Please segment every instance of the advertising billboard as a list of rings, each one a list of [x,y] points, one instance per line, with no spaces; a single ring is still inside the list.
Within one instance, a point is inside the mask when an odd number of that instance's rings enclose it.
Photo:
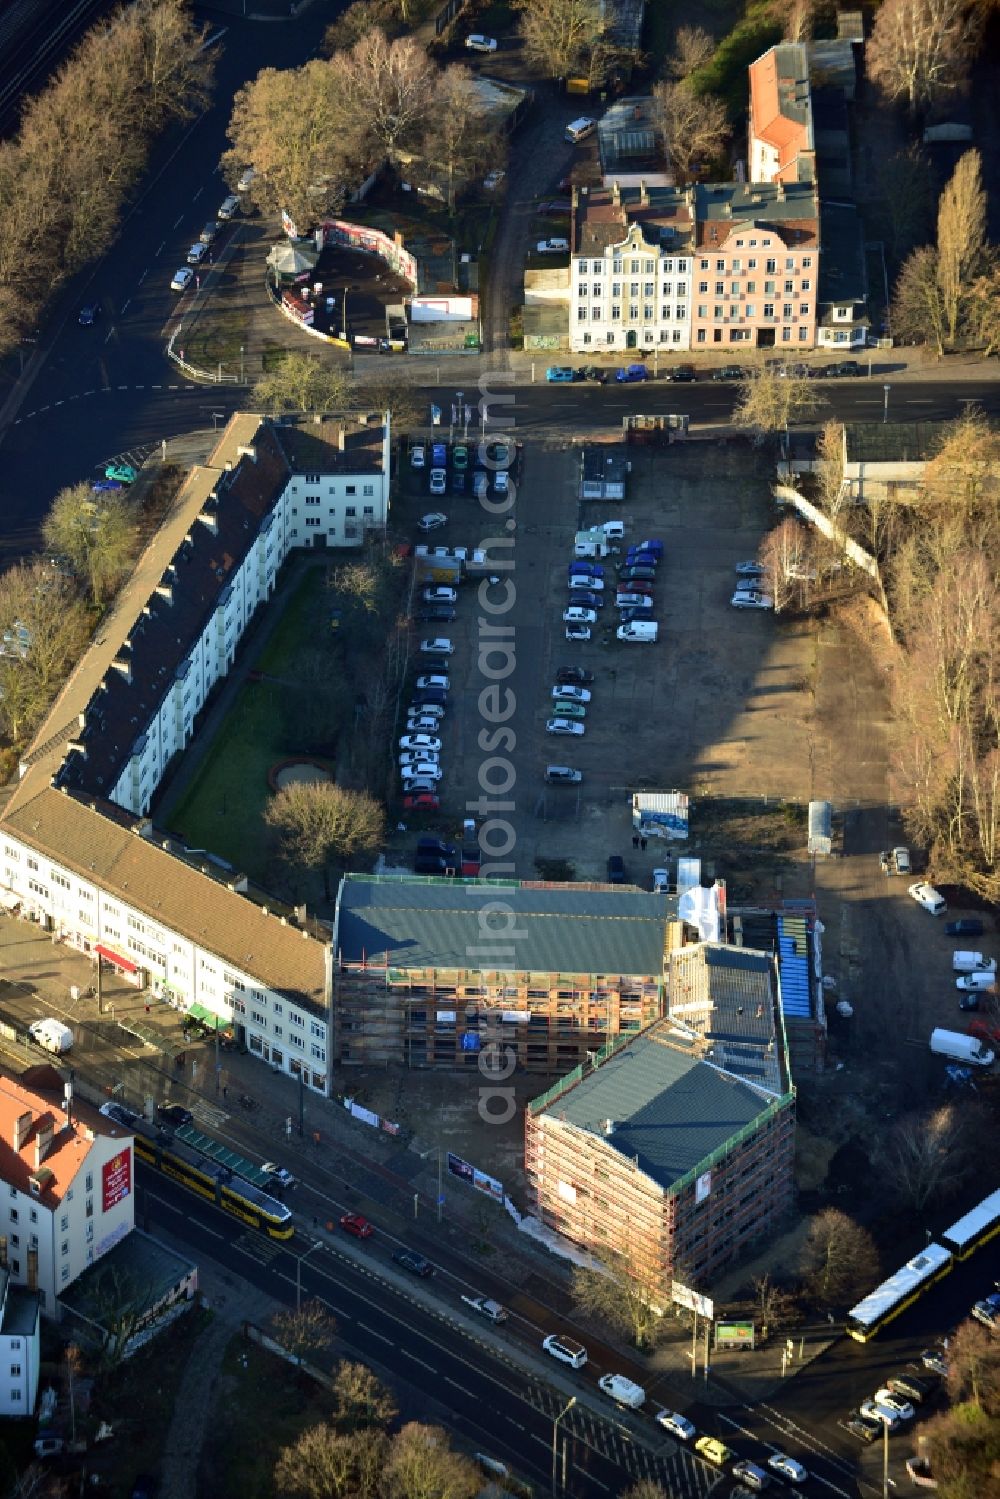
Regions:
[[[132,1156],[131,1147],[126,1147],[103,1165],[102,1172],[102,1210],[106,1213],[131,1194]]]
[[[741,1349],[752,1350],[755,1345],[755,1323],[751,1321],[733,1321],[716,1323],[714,1329],[714,1340],[716,1349]]]

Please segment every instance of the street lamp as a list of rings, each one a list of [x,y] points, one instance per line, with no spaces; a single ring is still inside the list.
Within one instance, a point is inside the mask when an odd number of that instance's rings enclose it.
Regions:
[[[891,385],[886,383],[883,387],[884,393],[884,401],[883,424],[887,423],[889,394],[891,389]]]
[[[564,1408],[553,1420],[552,1452],[551,1487],[552,1499],[556,1499],[557,1491],[557,1452],[558,1426],[576,1403],[576,1397],[572,1397]]]
[[[316,1240],[305,1254],[296,1259],[296,1312],[301,1311],[301,1267],[304,1262],[310,1255],[323,1246],[323,1241]]]

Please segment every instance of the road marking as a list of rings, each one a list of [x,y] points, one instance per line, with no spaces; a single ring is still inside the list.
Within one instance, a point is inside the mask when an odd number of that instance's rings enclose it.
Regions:
[[[109,328],[108,332],[105,337],[104,342],[106,344],[108,343],[113,335],[113,328]]]
[[[438,1374],[436,1368],[418,1357],[405,1348],[401,1347],[399,1351],[403,1355],[420,1365],[431,1373]]]
[[[64,404],[63,400],[59,400],[53,403],[54,408],[59,408],[63,404]]]
[[[155,253],[157,256],[162,253],[165,247],[165,241],[160,245]]]
[[[182,213],[174,223],[173,228],[175,229],[182,223],[184,215]]]
[[[141,274],[138,280],[138,284],[142,285],[143,282],[148,273],[148,268],[146,268]]]
[[[358,1328],[390,1346],[395,1346],[394,1341],[364,1324],[359,1320],[357,1324]]]
[[[119,391],[129,390],[128,384],[121,384],[117,387]]]
[[[120,310],[120,314],[123,315],[127,310],[130,304],[130,297],[123,305]]]
[[[443,1380],[451,1385],[465,1394],[469,1393],[468,1388],[464,1385],[454,1380],[448,1376],[441,1376]]]

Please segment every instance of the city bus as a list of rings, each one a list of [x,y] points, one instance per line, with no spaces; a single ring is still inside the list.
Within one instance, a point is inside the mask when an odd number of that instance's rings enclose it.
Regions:
[[[951,1270],[953,1262],[952,1251],[937,1243],[931,1243],[861,1301],[848,1313],[847,1332],[857,1341],[866,1342],[910,1305],[929,1287]]]
[[[987,1197],[976,1207],[967,1213],[942,1234],[941,1239],[944,1246],[950,1250],[956,1259],[964,1260],[1000,1232],[1000,1189]]]

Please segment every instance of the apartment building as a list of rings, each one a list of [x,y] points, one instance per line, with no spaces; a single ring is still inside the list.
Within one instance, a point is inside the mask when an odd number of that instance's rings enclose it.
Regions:
[[[816,150],[808,50],[803,43],[784,42],[773,47],[749,67],[749,106],[748,139],[749,175],[751,183],[816,183]]]
[[[22,1081],[6,1076],[0,1080],[0,1266],[12,1284],[36,1292],[43,1314],[58,1318],[60,1294],[134,1229],[132,1140],[93,1109],[75,1099],[68,1083],[60,1105]]]
[[[37,1400],[40,1365],[41,1312],[38,1294],[15,1284],[9,1271],[0,1266],[0,1416],[23,1418],[30,1416],[34,1411]]]
[[[545,1226],[594,1253],[618,1255],[665,1306],[676,1265],[701,1289],[754,1242],[774,1231],[793,1201],[794,1099],[781,1027],[778,970],[770,953],[706,943],[672,952],[668,972],[669,1011],[637,1035],[613,1040],[586,1066],[578,1067],[530,1105],[525,1118],[525,1165],[531,1209]]]
[[[450,879],[351,875],[345,877],[339,890],[334,924],[336,1059],[344,1065],[396,1062],[412,1067],[446,1066],[475,1072],[487,1045],[500,1045],[520,1069],[550,1074],[577,1065],[612,1038],[637,1031],[664,1012],[666,947],[683,940],[675,897],[613,887],[480,880],[473,884]]]

